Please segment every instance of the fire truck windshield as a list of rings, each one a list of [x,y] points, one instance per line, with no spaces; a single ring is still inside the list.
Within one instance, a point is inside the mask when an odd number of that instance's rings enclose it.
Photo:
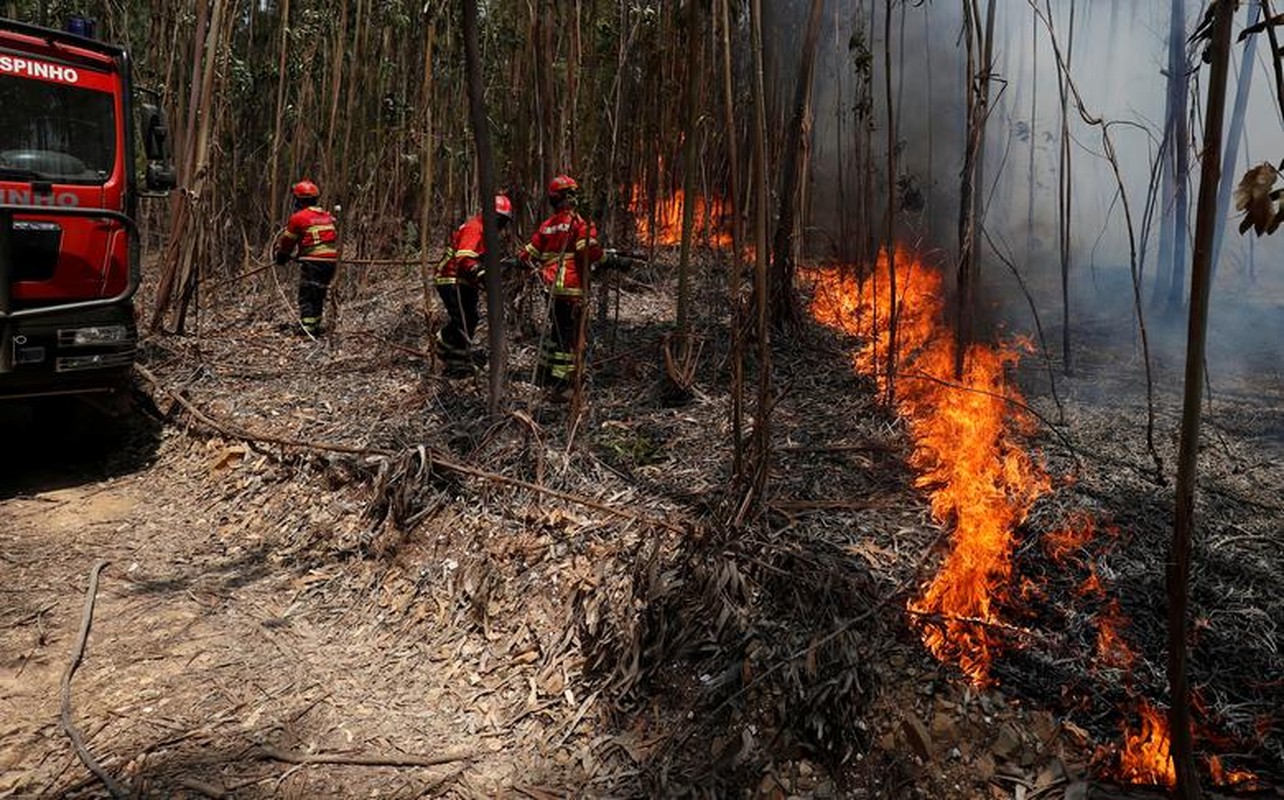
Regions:
[[[113,96],[107,92],[9,75],[0,75],[0,180],[38,180],[62,183],[102,184],[111,176],[115,162],[117,141]]]

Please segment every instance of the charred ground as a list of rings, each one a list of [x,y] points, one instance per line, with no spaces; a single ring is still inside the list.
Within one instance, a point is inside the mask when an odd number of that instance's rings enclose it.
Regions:
[[[279,333],[275,322],[287,313],[270,282],[228,295],[200,316],[197,336],[154,338],[144,362],[163,421],[146,421],[101,463],[64,465],[75,444],[53,449],[45,482],[6,485],[3,572],[5,611],[0,792],[78,797],[100,793],[57,729],[57,678],[68,656],[90,563],[109,557],[86,661],[73,681],[75,718],[106,767],[143,793],[324,796],[711,796],[974,797],[1103,792],[1084,783],[1138,693],[1162,701],[1162,563],[1172,503],[1135,443],[1144,427],[1144,386],[1120,379],[1115,404],[1076,388],[1114,380],[1116,360],[1106,352],[1062,390],[1072,448],[1052,434],[1036,438],[1055,474],[1076,478],[1040,503],[1023,529],[1018,571],[1045,579],[1044,595],[1013,601],[1011,649],[998,666],[999,688],[976,691],[925,655],[904,616],[904,603],[931,572],[943,541],[905,464],[905,434],[848,366],[852,342],[810,327],[776,349],[773,487],[763,514],[741,529],[725,526],[740,497],[729,486],[725,320],[703,317],[697,393],[681,407],[665,403],[658,350],[671,310],[671,285],[645,270],[624,281],[619,320],[599,322],[589,412],[577,427],[523,382],[538,342],[515,341],[511,413],[489,422],[483,381],[443,381],[432,373],[417,277],[351,274],[340,288],[336,333],[314,342]],[[1193,663],[1211,731],[1235,738],[1235,763],[1279,784],[1281,728],[1278,677],[1280,440],[1278,385],[1243,384],[1210,418],[1201,514],[1208,521],[1195,592],[1201,626]],[[1101,610],[1076,592],[1091,561],[1126,614],[1140,664],[1128,677],[1095,664],[1091,616]],[[1085,507],[1119,530],[1087,547],[1070,566],[1052,566],[1040,538]],[[277,752],[460,756],[438,767],[296,766],[272,757]],[[1171,430],[1175,394],[1159,394],[1164,430]],[[500,478],[595,501],[574,503]],[[723,291],[712,277],[697,289],[710,301]]]

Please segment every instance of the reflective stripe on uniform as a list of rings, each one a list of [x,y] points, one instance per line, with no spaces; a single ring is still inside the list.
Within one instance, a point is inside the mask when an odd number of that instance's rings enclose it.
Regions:
[[[549,375],[559,380],[570,380],[576,372],[575,358],[574,353],[560,350],[550,342],[545,342],[540,357],[543,368],[547,370]]]
[[[582,290],[578,287],[566,287],[565,282],[567,264],[573,262],[574,256],[565,255],[558,258],[558,266],[553,286],[551,290],[553,294],[562,296],[577,297],[582,295]]]

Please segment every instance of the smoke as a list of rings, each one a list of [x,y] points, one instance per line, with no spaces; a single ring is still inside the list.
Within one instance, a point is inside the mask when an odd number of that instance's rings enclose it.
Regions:
[[[1087,114],[1108,122],[1120,175],[1105,158],[1101,127],[1085,123],[1070,96],[1071,188],[1071,314],[1076,323],[1126,326],[1134,317],[1130,251],[1137,249],[1145,311],[1155,316],[1159,218],[1152,220],[1148,241],[1140,239],[1152,169],[1163,133],[1170,3],[1127,0],[1077,0],[1072,32],[1068,2],[1051,3],[1050,21]],[[1031,328],[1029,305],[1011,270],[1017,270],[1049,330],[1061,323],[1058,193],[1062,111],[1055,57],[1048,31],[1025,0],[997,2],[994,82],[986,134],[982,191],[986,207],[981,255],[982,303],[1015,326]],[[897,109],[898,179],[902,188],[899,230],[902,240],[933,251],[948,272],[956,261],[959,190],[966,122],[961,10],[958,3],[897,3],[891,14],[892,106]],[[859,243],[841,241],[860,213],[861,137],[870,136],[874,202],[869,219],[881,231],[886,193],[885,2],[827,3],[814,89],[809,228],[803,240],[809,256],[851,256],[860,250]],[[1284,325],[1284,234],[1256,239],[1237,235],[1232,207],[1213,291],[1210,352],[1213,381],[1243,368],[1246,358],[1214,359],[1215,353],[1253,353],[1257,371],[1264,362],[1279,364]],[[1260,46],[1234,180],[1256,163],[1284,159],[1284,133],[1264,41]],[[771,42],[777,55],[769,65],[779,96],[789,102],[806,1],[792,0],[773,5],[782,22]],[[1193,154],[1202,140],[1206,67],[1190,73],[1196,92],[1190,105]],[[1155,324],[1155,345],[1161,354],[1180,361],[1184,324]],[[1189,188],[1191,238],[1199,183],[1199,160],[1192,155]],[[1233,103],[1243,43],[1235,44],[1228,104]],[[1202,18],[1203,2],[1186,0],[1189,28]],[[1188,239],[1183,284],[1188,286],[1191,243]],[[1132,216],[1133,242],[1130,247],[1124,197]],[[1135,335],[1117,344],[1136,348]],[[869,114],[860,114],[861,101],[869,102]]]

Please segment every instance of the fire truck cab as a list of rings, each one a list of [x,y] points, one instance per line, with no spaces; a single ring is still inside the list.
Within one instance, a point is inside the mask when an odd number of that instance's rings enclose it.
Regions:
[[[0,399],[118,391],[127,387],[138,340],[133,299],[140,282],[140,246],[136,216],[140,188],[136,170],[137,148],[147,161],[143,185],[146,193],[165,192],[175,185],[165,122],[157,102],[135,102],[128,51],[86,36],[0,19]],[[87,32],[84,19],[72,30]]]

